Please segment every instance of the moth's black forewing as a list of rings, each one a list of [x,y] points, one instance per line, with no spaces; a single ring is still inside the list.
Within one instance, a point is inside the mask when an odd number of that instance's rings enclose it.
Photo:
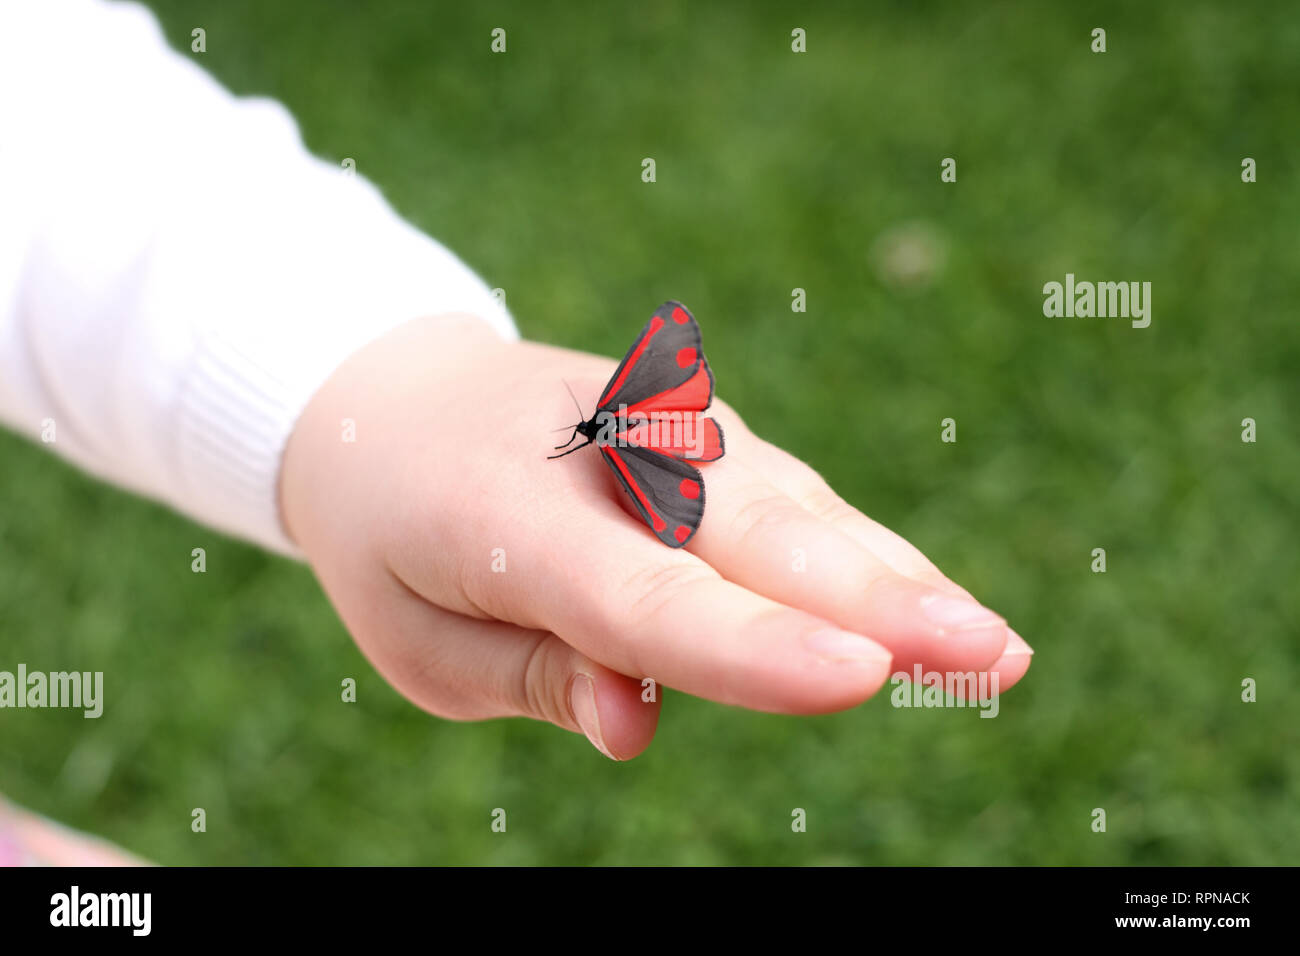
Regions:
[[[703,477],[698,469],[687,463],[652,450],[635,446],[614,447],[600,446],[602,456],[629,495],[649,527],[666,544],[675,548],[684,546],[699,528],[704,510],[705,496]]]
[[[599,409],[616,410],[621,405],[631,406],[685,384],[703,364],[709,379],[708,401],[698,409],[707,408],[712,396],[712,375],[704,358],[700,329],[693,316],[680,302],[668,301],[657,309],[635,340],[609,382],[598,403]],[[688,364],[682,362],[691,352],[695,356]]]

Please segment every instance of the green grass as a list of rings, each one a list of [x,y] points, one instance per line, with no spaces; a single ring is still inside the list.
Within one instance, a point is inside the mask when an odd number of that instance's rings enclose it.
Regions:
[[[155,2],[171,42],[188,52],[191,27],[207,29],[206,66],[235,91],[283,99],[316,153],[353,159],[399,208],[503,289],[525,335],[614,355],[657,303],[679,297],[701,317],[721,392],[756,430],[816,465],[856,505],[909,538],[1015,625],[1037,650],[1034,666],[991,721],[966,710],[894,710],[884,695],[852,712],[812,719],[750,714],[669,693],[657,740],[641,759],[614,766],[577,737],[526,721],[450,724],[417,712],[369,670],[307,572],[82,477],[22,440],[0,435],[0,665],[104,670],[109,706],[98,722],[62,711],[0,713],[0,786],[11,798],[165,863],[896,863],[1268,864],[1300,860],[1300,548],[1297,544],[1300,208],[1294,135],[1300,120],[1300,22],[1289,4],[1101,4],[1085,12],[1034,5],[790,4],[443,4]],[[1041,287],[1070,271],[1080,278],[1152,281],[1154,323],[1044,318]],[[923,236],[924,282],[900,283],[880,264],[901,228]],[[359,703],[337,702],[342,677],[358,679]],[[508,54],[489,53],[489,30],[507,28]],[[1088,51],[1093,26],[1108,29],[1108,53]],[[208,548],[208,574],[191,574],[189,552]],[[792,27],[808,30],[808,54],[790,53]],[[939,161],[958,159],[958,183],[940,183]],[[958,443],[939,442],[939,421],[957,418]],[[494,807],[508,809],[508,835],[489,831]],[[790,833],[793,807],[809,811],[808,833]],[[1258,160],[1258,183],[1240,182],[1242,157]],[[208,833],[190,833],[194,806],[207,808]],[[808,290],[808,313],[790,312],[792,288]],[[1258,680],[1258,703],[1240,702],[1242,678]],[[1108,573],[1090,573],[1092,548],[1106,548]],[[1090,831],[1092,808],[1108,810],[1108,833]],[[1239,440],[1246,416],[1258,420],[1258,443]],[[645,156],[657,159],[657,183],[640,182]]]

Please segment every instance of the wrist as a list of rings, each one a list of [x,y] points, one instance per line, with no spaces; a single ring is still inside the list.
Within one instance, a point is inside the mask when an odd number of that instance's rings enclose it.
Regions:
[[[347,523],[341,520],[382,495],[382,484],[391,480],[402,465],[401,459],[416,449],[415,432],[434,433],[447,407],[455,401],[458,378],[485,375],[493,355],[511,344],[478,315],[460,312],[423,317],[399,325],[350,354],[316,389],[297,418],[285,444],[280,466],[278,493],[280,523],[288,540],[310,558],[315,542],[331,535],[327,526]]]

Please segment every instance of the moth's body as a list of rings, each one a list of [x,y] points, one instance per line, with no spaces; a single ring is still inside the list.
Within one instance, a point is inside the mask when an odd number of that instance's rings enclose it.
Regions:
[[[604,444],[608,442],[602,438],[601,433],[609,421],[613,417],[613,413],[605,412],[599,412],[591,420],[583,422],[576,426],[575,431],[579,434],[588,439],[588,443]]]

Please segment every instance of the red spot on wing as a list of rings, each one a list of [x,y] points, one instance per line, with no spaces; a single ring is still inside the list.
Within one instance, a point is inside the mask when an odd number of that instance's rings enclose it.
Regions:
[[[686,498],[694,500],[698,498],[700,494],[700,487],[699,483],[691,479],[683,479],[680,484],[679,489],[680,493]]]
[[[692,529],[690,527],[683,525],[679,525],[675,531],[674,536],[678,542],[684,542],[691,534]]]
[[[664,325],[663,319],[655,315],[651,320],[645,334],[633,352],[628,357],[622,369],[617,376],[609,385],[597,404],[603,406],[611,396],[617,393],[648,347],[651,339]]]
[[[672,317],[675,322],[679,324],[685,324],[690,321],[690,316],[680,307],[675,306],[672,313]]]
[[[676,356],[676,361],[680,368],[688,368],[696,362],[697,358],[697,350],[691,347],[680,349]]]
[[[667,523],[652,508],[645,494],[630,472],[622,457],[613,447],[603,446],[602,451],[610,457],[629,488],[651,519],[654,530],[658,533],[664,532]]]

